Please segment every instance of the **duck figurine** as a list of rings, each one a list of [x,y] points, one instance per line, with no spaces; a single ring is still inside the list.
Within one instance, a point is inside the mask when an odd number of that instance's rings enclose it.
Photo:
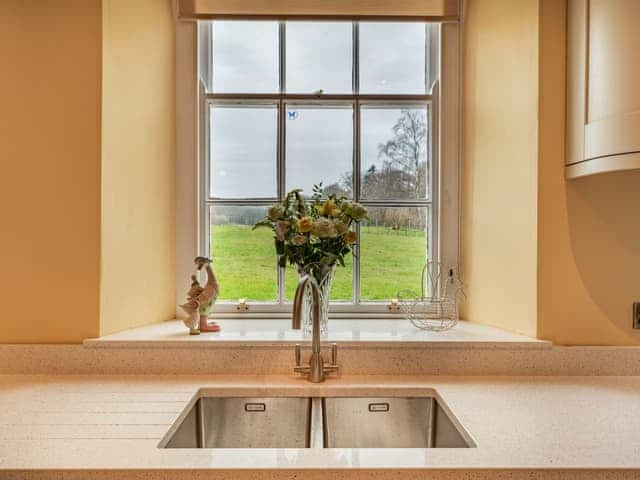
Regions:
[[[220,330],[220,326],[208,319],[208,315],[219,294],[219,287],[214,273],[211,267],[211,259],[199,256],[195,258],[196,271],[191,277],[192,282],[189,290],[187,294],[187,302],[179,306],[187,313],[188,317],[183,322],[189,329],[190,335],[196,335],[202,332],[216,332]],[[203,288],[198,280],[197,272],[199,272],[204,268],[207,275],[206,285]]]

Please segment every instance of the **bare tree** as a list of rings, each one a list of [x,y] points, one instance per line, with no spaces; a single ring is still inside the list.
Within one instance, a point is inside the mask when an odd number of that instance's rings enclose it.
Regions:
[[[334,195],[338,197],[342,197],[343,196],[347,197],[351,196],[352,190],[350,186],[345,184],[342,180],[334,183],[326,186],[323,191],[325,196]]]
[[[402,110],[401,115],[392,129],[393,137],[385,143],[379,145],[379,157],[383,158],[383,170],[387,170],[385,177],[401,175],[395,180],[400,182],[398,193],[405,193],[416,198],[423,196],[425,191],[427,174],[426,167],[427,130],[423,111],[416,110]]]

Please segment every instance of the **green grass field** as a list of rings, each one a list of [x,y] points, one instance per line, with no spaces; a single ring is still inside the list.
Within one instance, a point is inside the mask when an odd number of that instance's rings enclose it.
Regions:
[[[220,286],[220,300],[236,300],[243,297],[250,300],[273,301],[277,298],[275,255],[272,232],[266,228],[252,231],[250,226],[235,224],[214,225],[212,231],[212,252],[213,264]],[[387,228],[361,227],[361,299],[366,300],[385,300],[395,297],[398,291],[406,288],[419,290],[421,269],[426,260],[425,249],[425,231],[413,229],[395,231]],[[332,300],[352,301],[352,265],[350,256],[348,265],[344,268],[338,267],[332,290]],[[288,265],[285,276],[285,298],[292,299],[297,281],[297,273]]]

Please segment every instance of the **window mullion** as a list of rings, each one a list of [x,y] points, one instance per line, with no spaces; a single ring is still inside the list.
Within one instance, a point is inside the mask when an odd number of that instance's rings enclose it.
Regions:
[[[431,207],[433,202],[429,201],[407,201],[385,200],[362,200],[358,202],[365,206],[376,207],[389,208],[398,207],[400,208],[405,207],[409,208],[414,207]]]
[[[361,301],[360,283],[360,268],[361,246],[361,228],[360,223],[356,223],[355,230],[357,235],[358,241],[355,247],[352,261],[353,263],[353,300],[355,305],[359,305]]]
[[[352,66],[353,88],[353,94],[358,96],[359,92],[359,22],[353,22],[352,50]]]
[[[430,79],[431,75],[430,54],[430,43],[429,28],[429,24],[425,22],[425,84],[425,92],[431,92],[431,84]]]
[[[278,195],[278,201],[282,201],[284,199],[286,186],[285,143],[285,105],[284,100],[280,100],[278,106],[278,132],[277,161]],[[277,283],[278,287],[277,296],[279,304],[284,304],[284,293],[285,273],[283,268],[281,268],[276,262],[277,276]]]
[[[286,23],[282,20],[279,24],[279,85],[280,93],[283,94],[286,92]]]
[[[261,207],[259,206],[270,207],[275,203],[279,201],[279,199],[275,198],[272,199],[266,198],[264,199],[210,199],[204,202],[206,206],[252,206]]]
[[[285,169],[285,110],[286,104],[283,97],[286,90],[286,23],[282,20],[279,24],[279,79],[280,97],[278,101],[278,144],[277,148],[278,156],[277,172],[278,184],[278,197],[281,202],[286,194]]]
[[[199,216],[200,218],[198,247],[200,251],[199,255],[213,258],[210,218],[210,206],[205,202],[210,198],[211,188],[211,177],[210,173],[211,163],[211,111],[212,103],[201,97],[200,108],[200,120],[205,130],[201,130],[200,146],[199,165],[198,171],[201,176],[199,180],[200,185],[199,198]],[[201,95],[206,91],[200,84],[200,93]]]
[[[282,97],[286,91],[286,23],[282,20],[279,24],[279,87],[281,96],[278,102],[278,120],[277,173],[278,185],[277,192],[279,201],[283,200],[286,193],[285,135],[285,102]],[[285,300],[285,271],[276,262],[277,276],[277,294],[278,302],[281,306]]]
[[[285,124],[285,109],[286,105],[283,99],[278,102],[278,106],[277,147],[277,163],[276,167],[277,173],[277,192],[278,200],[282,201],[286,193],[286,176],[285,153],[285,143],[286,139]]]
[[[359,201],[360,197],[360,109],[360,103],[357,99],[354,103],[354,109],[353,116],[354,120],[353,131],[353,177],[352,181],[353,197],[355,201]],[[356,305],[360,300],[360,249],[356,246],[356,254],[353,259],[353,300]],[[357,238],[360,239],[360,227],[356,223],[356,228]]]
[[[360,143],[361,127],[361,117],[360,113],[361,105],[358,99],[359,89],[359,22],[353,22],[353,42],[352,40],[353,55],[352,65],[353,71],[353,93],[356,97],[354,103],[354,112],[353,141],[354,145],[353,166],[353,179],[352,183],[353,193],[353,197],[355,201],[360,201],[360,188],[361,178],[360,174],[361,166],[361,147]],[[355,305],[360,304],[361,295],[360,288],[360,275],[361,265],[360,261],[361,253],[361,231],[360,224],[356,223],[355,229],[358,240],[352,260],[353,266],[353,301]]]

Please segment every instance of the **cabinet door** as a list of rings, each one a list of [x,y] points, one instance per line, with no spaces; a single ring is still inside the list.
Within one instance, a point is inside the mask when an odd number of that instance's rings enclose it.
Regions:
[[[567,165],[597,159],[600,165],[608,165],[607,171],[633,166],[633,157],[640,160],[640,30],[640,0],[569,0],[568,23],[567,104],[568,126]]]

